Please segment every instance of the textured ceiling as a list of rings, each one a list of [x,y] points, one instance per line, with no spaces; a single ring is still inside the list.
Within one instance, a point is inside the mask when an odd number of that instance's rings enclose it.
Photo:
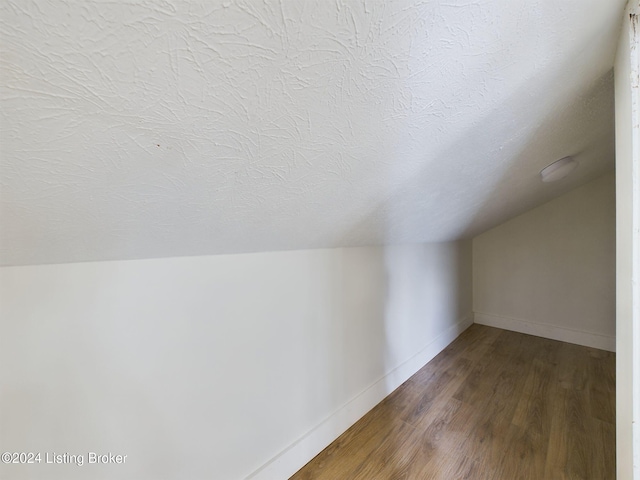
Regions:
[[[209,254],[403,242],[446,241],[476,234],[614,168],[612,65],[616,39],[625,1],[580,0],[376,1],[341,0],[219,1],[198,0],[72,1],[1,0],[0,9],[2,39],[1,78],[0,263],[10,265]],[[570,177],[553,185],[540,183],[537,172],[549,162],[571,154],[581,163]]]

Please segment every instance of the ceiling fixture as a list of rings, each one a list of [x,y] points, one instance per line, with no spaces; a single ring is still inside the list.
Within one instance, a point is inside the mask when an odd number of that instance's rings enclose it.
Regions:
[[[546,183],[559,180],[567,176],[579,163],[570,156],[567,156],[556,161],[550,164],[540,171],[542,181]]]

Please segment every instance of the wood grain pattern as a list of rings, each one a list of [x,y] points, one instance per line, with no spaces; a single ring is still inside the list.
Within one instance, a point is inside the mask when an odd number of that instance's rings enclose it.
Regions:
[[[598,350],[474,324],[450,345],[293,476],[292,480],[352,479],[357,480],[448,479],[499,480],[615,479],[615,354]]]

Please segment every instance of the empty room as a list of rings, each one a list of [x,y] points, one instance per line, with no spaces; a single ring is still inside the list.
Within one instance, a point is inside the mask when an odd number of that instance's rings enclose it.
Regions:
[[[389,480],[640,479],[640,105],[638,0],[424,0],[146,0],[78,1],[0,0],[0,480]]]

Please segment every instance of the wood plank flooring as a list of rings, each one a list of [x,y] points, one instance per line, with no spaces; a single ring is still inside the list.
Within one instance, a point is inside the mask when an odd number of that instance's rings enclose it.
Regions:
[[[571,479],[600,480],[615,479],[615,354],[603,351],[474,324],[443,351],[293,476],[290,480],[412,480],[433,479],[512,480]]]

